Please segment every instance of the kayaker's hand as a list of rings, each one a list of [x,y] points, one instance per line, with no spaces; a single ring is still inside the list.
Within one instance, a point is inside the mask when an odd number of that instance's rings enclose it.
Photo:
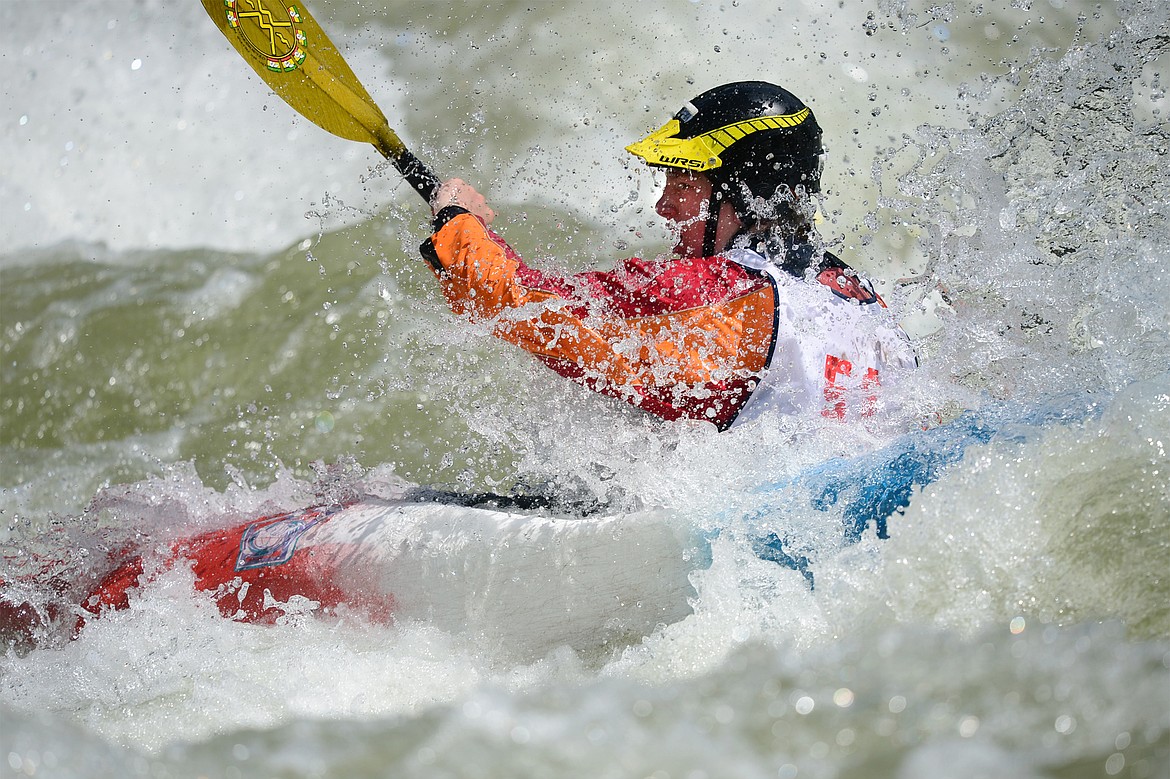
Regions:
[[[452,178],[442,183],[436,191],[431,202],[432,213],[436,215],[445,207],[455,205],[464,208],[482,220],[485,225],[490,225],[496,213],[488,206],[484,197],[470,185],[458,178]]]

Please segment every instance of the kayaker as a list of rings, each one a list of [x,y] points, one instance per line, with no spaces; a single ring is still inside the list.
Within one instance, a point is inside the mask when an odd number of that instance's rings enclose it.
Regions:
[[[655,210],[678,231],[673,256],[650,260],[631,258],[610,270],[560,276],[529,267],[489,226],[495,215],[481,194],[460,178],[444,182],[432,200],[435,233],[420,247],[454,312],[490,326],[493,334],[530,352],[555,371],[598,392],[621,399],[661,418],[706,420],[721,430],[770,410],[786,413],[816,412],[843,420],[881,413],[880,383],[889,373],[917,365],[914,349],[869,282],[824,248],[813,221],[823,162],[822,131],[808,106],[784,88],[762,82],[738,82],[710,89],[684,105],[664,126],[626,149],[666,174],[666,184]]]

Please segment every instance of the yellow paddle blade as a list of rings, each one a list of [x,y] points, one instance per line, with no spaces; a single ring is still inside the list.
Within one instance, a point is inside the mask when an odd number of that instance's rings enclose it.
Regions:
[[[385,117],[323,30],[302,5],[291,0],[202,0],[204,7],[217,26],[262,79],[284,100],[298,112],[328,132],[346,139],[374,144],[384,156],[397,160],[407,153],[405,146],[389,126]]]

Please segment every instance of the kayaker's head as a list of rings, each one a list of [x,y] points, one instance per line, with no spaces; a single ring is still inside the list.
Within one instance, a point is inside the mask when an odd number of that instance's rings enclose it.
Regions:
[[[709,256],[725,249],[738,233],[757,231],[780,223],[807,222],[806,210],[797,206],[807,202],[809,194],[819,192],[823,161],[822,132],[810,109],[787,90],[763,81],[729,83],[706,91],[683,106],[665,125],[626,149],[649,164],[667,170],[667,186],[656,210],[665,218],[680,225],[681,233],[677,251],[684,256]]]

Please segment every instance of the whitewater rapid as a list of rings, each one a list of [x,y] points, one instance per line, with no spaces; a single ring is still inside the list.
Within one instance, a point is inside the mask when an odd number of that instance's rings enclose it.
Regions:
[[[833,250],[875,277],[890,305],[917,335],[924,362],[914,382],[890,387],[909,419],[951,417],[961,408],[1083,392],[1100,399],[1100,416],[979,447],[890,520],[891,538],[823,552],[815,591],[799,573],[757,558],[735,532],[723,532],[691,572],[677,619],[585,651],[537,633],[520,608],[465,628],[418,619],[387,625],[295,613],[273,626],[226,621],[184,568],[172,569],[76,637],[0,656],[0,772],[5,776],[392,776],[1166,777],[1170,758],[1170,462],[1166,78],[1169,18],[1162,2],[827,3],[673,2],[659,5],[519,3],[374,5],[336,1],[311,7],[403,138],[439,172],[474,177],[502,213],[497,228],[534,264],[573,270],[662,249],[667,239],[653,210],[655,179],[619,152],[714,82],[766,76],[790,87],[817,111],[829,147],[822,229]],[[86,1],[72,4],[0,3],[0,58],[9,73],[0,110],[0,577],[29,571],[33,554],[49,554],[83,577],[129,542],[156,549],[193,532],[404,480],[448,489],[506,491],[520,484],[599,501],[619,517],[651,507],[704,534],[767,503],[751,486],[783,480],[829,458],[878,448],[895,430],[844,430],[809,419],[772,420],[719,435],[704,427],[663,426],[568,384],[449,314],[415,248],[427,233],[427,209],[367,147],[333,138],[291,112],[245,69],[196,3]],[[770,507],[772,522],[818,541],[826,517],[796,504]],[[482,549],[477,564],[506,563]]]

